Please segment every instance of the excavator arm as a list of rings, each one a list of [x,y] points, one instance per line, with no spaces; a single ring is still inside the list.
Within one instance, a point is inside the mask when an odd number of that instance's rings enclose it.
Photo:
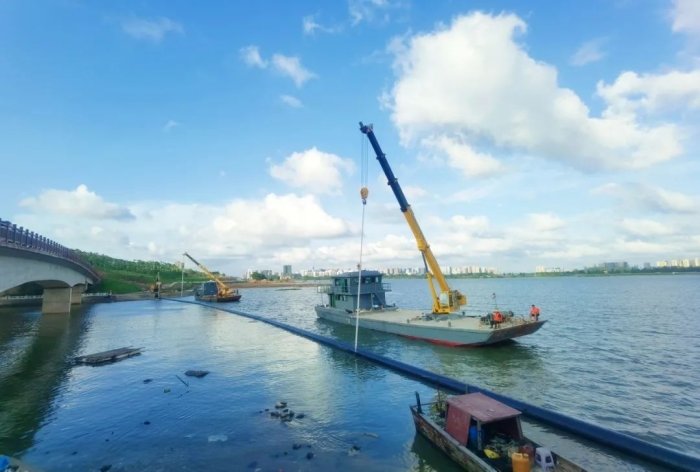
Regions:
[[[232,290],[222,282],[222,281],[196,260],[186,252],[183,254],[187,257],[204,272],[211,278],[216,282],[218,289],[219,294],[227,294]]]
[[[416,240],[417,246],[423,257],[426,268],[426,273],[433,300],[433,314],[448,314],[459,310],[463,306],[467,304],[467,297],[457,290],[451,290],[429,245],[418,223],[414,213],[405,196],[374,134],[372,125],[364,125],[360,122],[360,131],[367,136],[391,188],[399,204],[401,210]],[[434,280],[438,282],[439,292],[435,288]]]

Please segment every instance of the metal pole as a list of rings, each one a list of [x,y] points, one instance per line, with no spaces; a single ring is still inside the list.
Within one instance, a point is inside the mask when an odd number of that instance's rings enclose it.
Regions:
[[[184,289],[184,275],[185,261],[185,257],[183,253],[182,269],[181,288],[181,298],[183,297]]]

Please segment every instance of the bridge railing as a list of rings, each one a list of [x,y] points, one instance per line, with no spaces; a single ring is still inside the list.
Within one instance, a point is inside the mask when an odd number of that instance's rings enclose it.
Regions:
[[[82,257],[78,253],[55,242],[45,237],[5,220],[0,219],[0,245],[42,253],[68,260],[80,266],[89,272],[93,276],[95,280],[99,280],[99,276],[93,267]]]

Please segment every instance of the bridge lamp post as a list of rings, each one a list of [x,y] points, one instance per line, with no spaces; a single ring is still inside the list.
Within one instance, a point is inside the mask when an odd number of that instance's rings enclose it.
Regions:
[[[182,270],[181,287],[181,298],[183,297],[184,289],[184,274],[185,260],[185,256],[183,253],[183,258],[181,270]]]

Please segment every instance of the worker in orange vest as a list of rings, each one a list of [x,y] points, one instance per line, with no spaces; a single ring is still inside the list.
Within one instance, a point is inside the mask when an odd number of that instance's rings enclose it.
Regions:
[[[496,310],[493,314],[493,318],[495,325],[496,328],[498,328],[502,322],[503,320],[502,313],[501,315],[500,311]]]
[[[535,322],[537,322],[540,314],[540,311],[538,307],[537,307],[533,304],[530,311],[530,317],[531,321],[533,318]]]

